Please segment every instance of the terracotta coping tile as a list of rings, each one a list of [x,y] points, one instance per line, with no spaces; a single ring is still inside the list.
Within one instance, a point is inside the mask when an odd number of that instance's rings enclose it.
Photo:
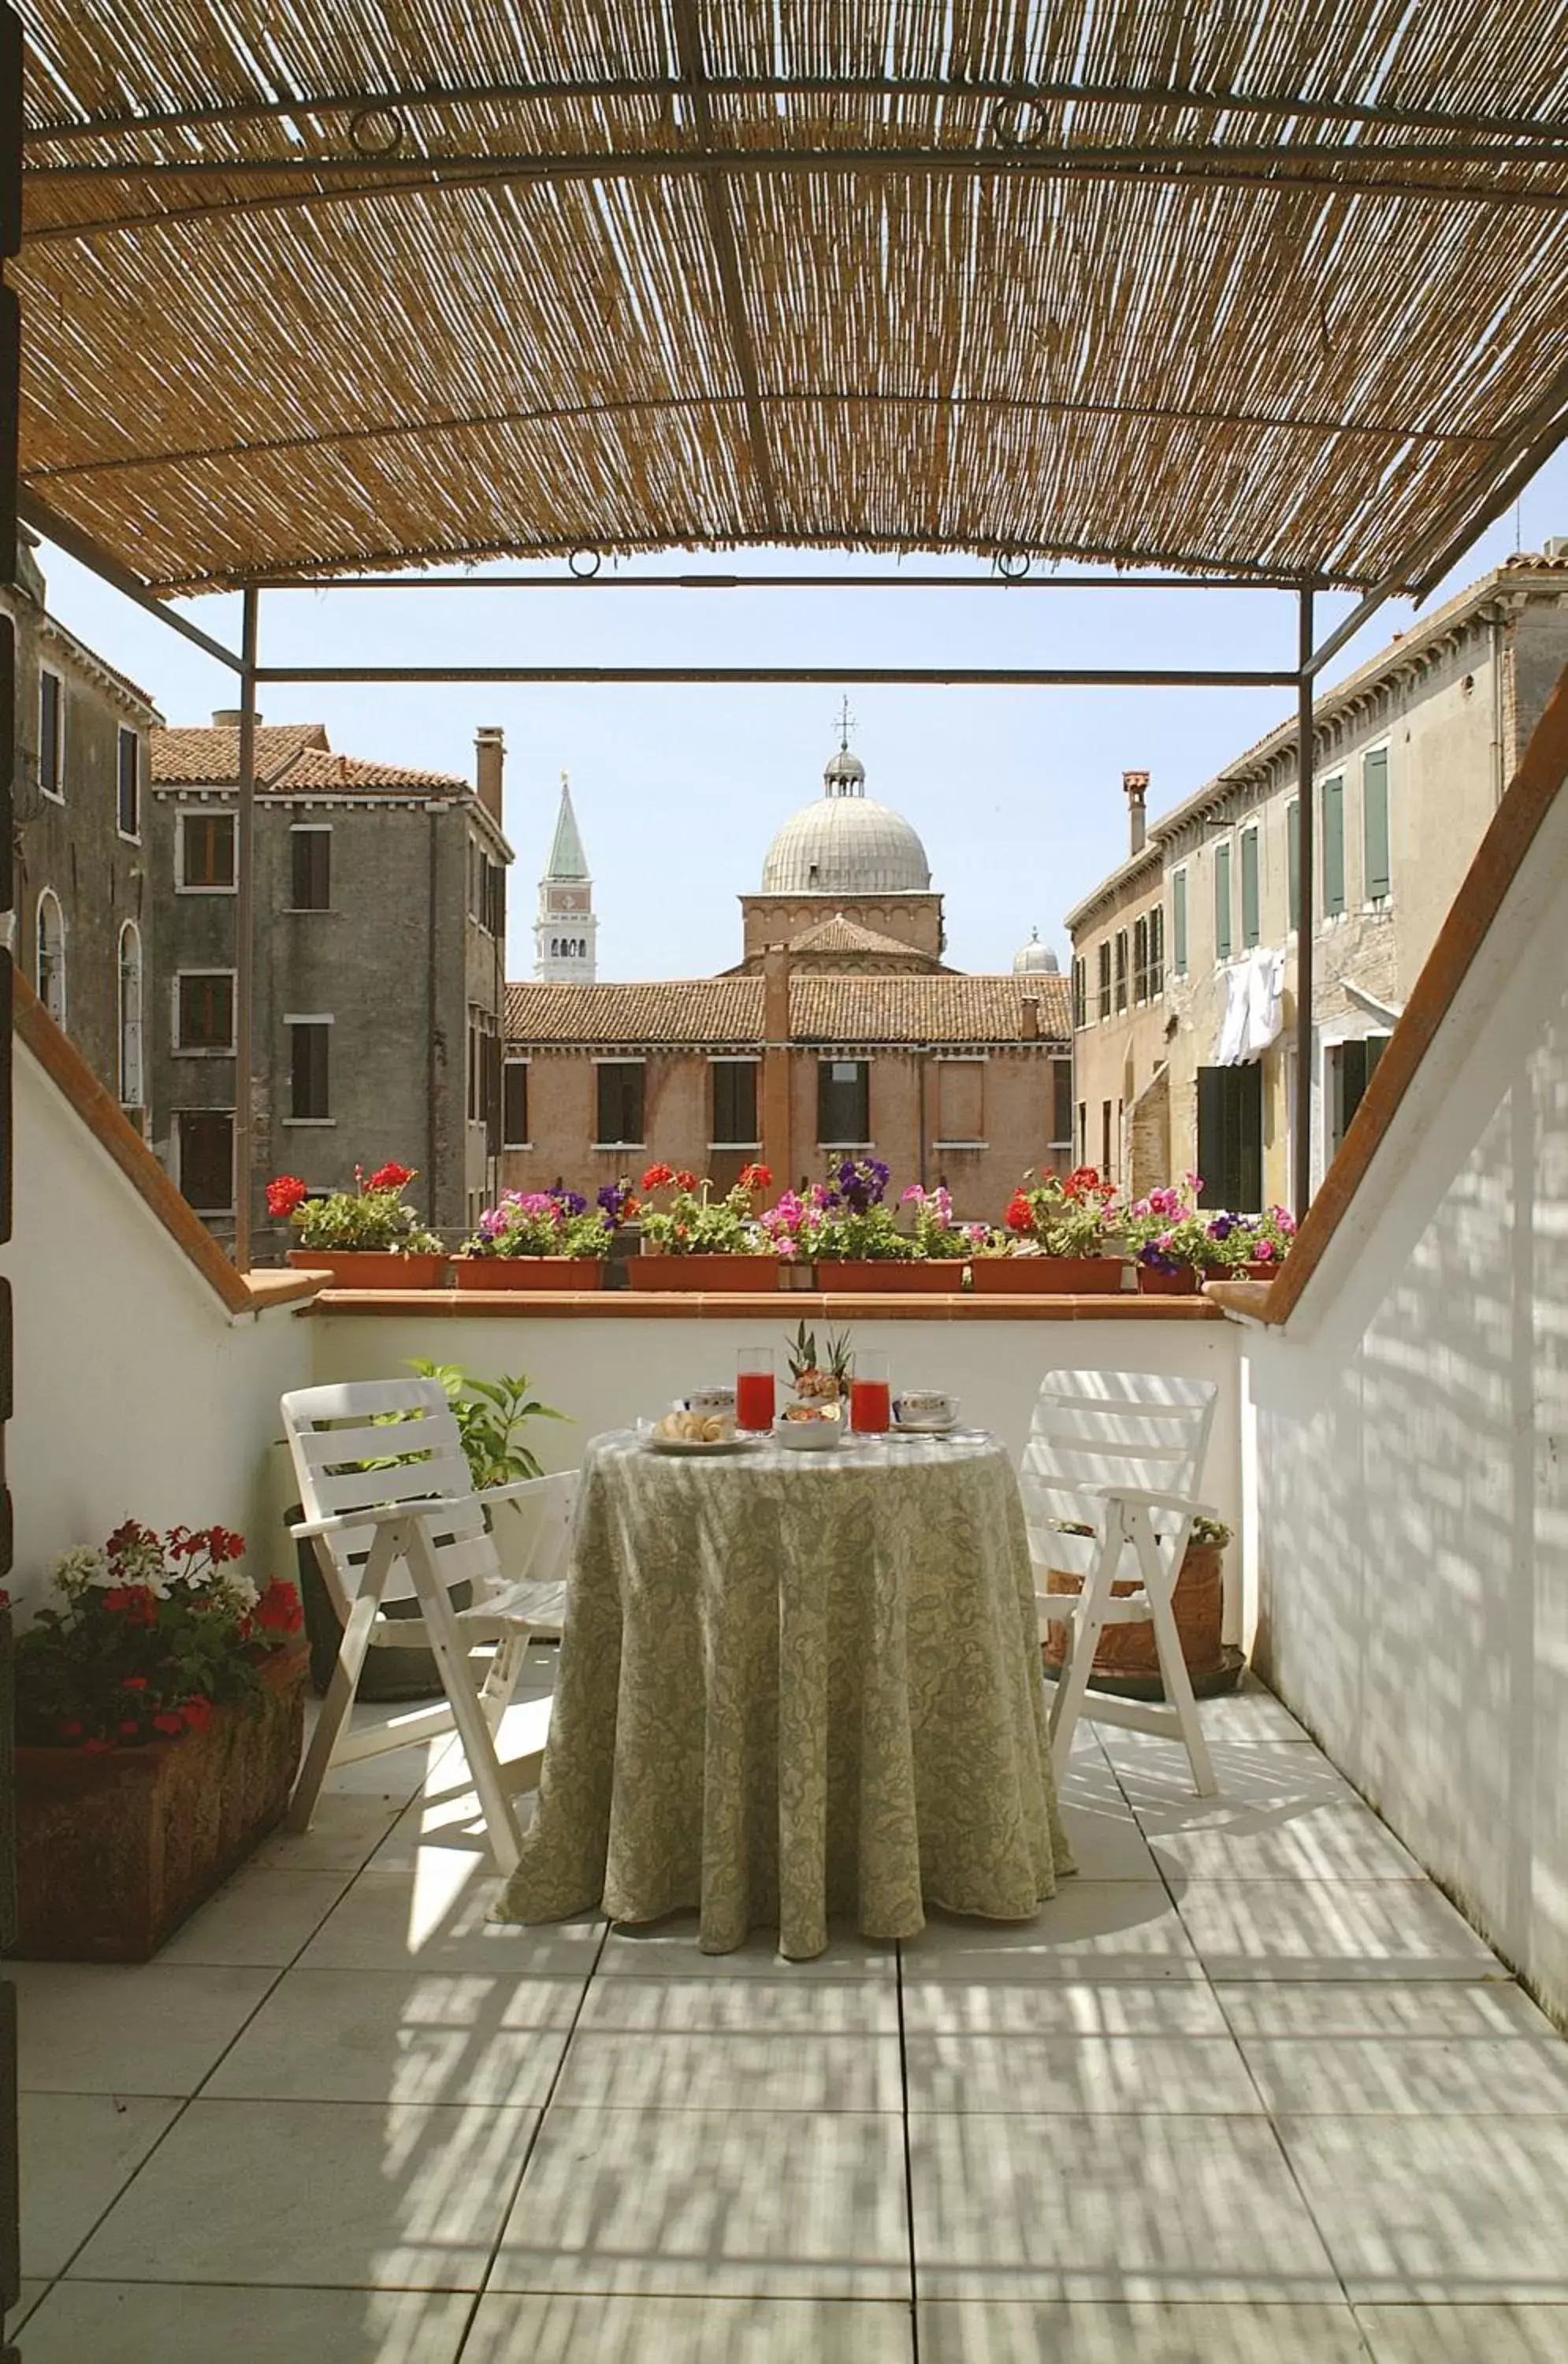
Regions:
[[[574,1292],[362,1290],[327,1288],[306,1310],[312,1313],[387,1317],[412,1314],[441,1319],[769,1320],[793,1315],[841,1322],[854,1320],[1064,1322],[1221,1321],[1222,1310],[1204,1298],[1120,1296],[1001,1297],[843,1294],[781,1290],[775,1294],[631,1291]]]

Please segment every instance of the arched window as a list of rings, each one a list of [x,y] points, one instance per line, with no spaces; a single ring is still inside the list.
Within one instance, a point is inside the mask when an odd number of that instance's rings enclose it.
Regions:
[[[39,896],[36,919],[36,982],[39,997],[46,1010],[61,1027],[65,1024],[66,995],[65,948],[63,920],[60,903],[52,890],[45,887]]]
[[[551,957],[560,957],[560,941],[558,937],[551,940]]]
[[[143,1104],[142,998],[142,949],[139,928],[128,920],[120,931],[118,966],[119,1055],[118,1060],[119,1098],[122,1107],[139,1110]]]

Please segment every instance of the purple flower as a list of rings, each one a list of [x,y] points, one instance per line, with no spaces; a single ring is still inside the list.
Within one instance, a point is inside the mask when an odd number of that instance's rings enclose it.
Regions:
[[[1234,1219],[1228,1213],[1218,1215],[1207,1226],[1208,1235],[1218,1242],[1223,1242],[1236,1227]]]
[[[835,1176],[843,1202],[852,1213],[863,1215],[881,1203],[889,1179],[889,1167],[879,1160],[867,1158],[843,1160]]]
[[[547,1194],[567,1217],[576,1217],[585,1212],[586,1201],[583,1195],[572,1190],[559,1190]]]
[[[629,1184],[605,1184],[596,1193],[596,1205],[614,1223],[620,1220],[626,1199],[629,1194]],[[582,1202],[576,1211],[582,1211]]]

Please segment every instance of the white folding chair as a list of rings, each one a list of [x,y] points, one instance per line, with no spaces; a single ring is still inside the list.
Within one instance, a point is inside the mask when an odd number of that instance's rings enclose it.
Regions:
[[[1195,1518],[1218,1515],[1195,1497],[1215,1411],[1218,1388],[1209,1381],[1122,1371],[1052,1370],[1043,1378],[1019,1472],[1041,1621],[1068,1626],[1067,1653],[1050,1714],[1053,1767],[1064,1777],[1079,1715],[1182,1740],[1198,1795],[1213,1795],[1217,1789],[1174,1619],[1172,1595]],[[1114,1622],[1152,1622],[1167,1707],[1159,1709],[1086,1689],[1103,1627]],[[1051,1593],[1044,1589],[1050,1567],[1081,1577],[1079,1593]],[[1118,1597],[1111,1589],[1118,1579],[1139,1588]]]
[[[510,1792],[536,1784],[543,1743],[503,1767],[495,1742],[533,1635],[559,1635],[564,1610],[563,1567],[575,1503],[578,1473],[528,1479],[476,1492],[451,1407],[439,1379],[415,1378],[317,1387],[291,1392],[281,1399],[284,1430],[306,1515],[290,1532],[312,1541],[325,1584],[344,1627],[339,1658],[289,1806],[287,1827],[306,1830],[328,1769],[454,1729],[462,1742],[496,1864],[504,1873],[516,1867],[520,1836]],[[422,1644],[433,1654],[447,1701],[364,1734],[344,1729],[368,1648]],[[512,1505],[517,1574],[505,1573],[490,1514]],[[384,1612],[386,1600],[413,1598],[418,1611],[392,1620]],[[453,1606],[453,1587],[471,1587],[471,1605]],[[486,1645],[492,1651],[485,1668],[471,1654]]]

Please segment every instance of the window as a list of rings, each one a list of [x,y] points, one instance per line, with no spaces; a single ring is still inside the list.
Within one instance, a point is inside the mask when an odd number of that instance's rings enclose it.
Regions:
[[[1322,909],[1325,919],[1340,915],[1345,911],[1345,886],[1343,791],[1343,775],[1337,775],[1324,782],[1321,791],[1323,844],[1321,859]]]
[[[1243,831],[1240,838],[1241,942],[1244,948],[1255,948],[1260,941],[1260,901],[1259,831],[1254,827]]]
[[[1197,1167],[1205,1178],[1204,1204],[1208,1210],[1255,1212],[1262,1207],[1262,1101],[1261,1069],[1257,1063],[1197,1069]]]
[[[1293,798],[1287,804],[1285,816],[1286,836],[1288,926],[1293,929],[1299,926],[1301,900],[1300,888],[1300,860],[1301,851],[1299,798]]]
[[[1188,965],[1187,925],[1187,873],[1184,867],[1173,874],[1172,886],[1173,947],[1173,968],[1175,975],[1185,976]]]
[[[477,838],[469,840],[469,913],[484,931],[499,939],[505,935],[506,866],[493,863]]]
[[[1142,1004],[1148,999],[1149,931],[1147,917],[1140,917],[1133,925],[1133,998],[1135,1004]]]
[[[1101,1143],[1099,1162],[1099,1168],[1102,1177],[1108,1177],[1112,1171],[1112,1104],[1108,1099],[1102,1102],[1101,1129]]]
[[[332,1020],[323,1018],[291,1018],[285,1020],[290,1033],[291,1099],[290,1114],[293,1121],[317,1122],[330,1121],[329,1055]]]
[[[749,1060],[717,1060],[711,1063],[711,1145],[753,1147],[758,1143],[757,1062]]]
[[[517,1148],[528,1146],[528,1064],[527,1060],[508,1059],[504,1061],[502,1074],[502,1147]]]
[[[645,1138],[645,1068],[642,1061],[603,1062],[597,1065],[597,1143],[607,1146],[640,1146]]]
[[[177,1052],[233,1052],[235,1045],[235,979],[233,971],[183,972],[176,977],[174,1048]]]
[[[58,675],[40,667],[39,681],[39,783],[41,794],[58,801],[64,800],[64,697],[62,681]]]
[[[35,983],[40,1003],[56,1023],[63,1027],[66,1020],[66,979],[64,928],[61,905],[51,888],[41,889],[36,909],[36,943]]]
[[[470,1005],[467,1038],[467,1088],[466,1113],[469,1121],[485,1128],[485,1154],[495,1155],[501,1147],[502,1110],[502,1048],[494,1015],[480,1005]]]
[[[1115,1007],[1118,1012],[1124,1011],[1128,1006],[1128,934],[1126,930],[1119,930],[1115,936]]]
[[[1072,1021],[1074,1030],[1081,1030],[1086,1025],[1086,987],[1085,964],[1081,956],[1073,960],[1071,972]]]
[[[142,953],[139,931],[134,922],[127,922],[120,931],[118,954],[118,1098],[123,1108],[139,1110],[143,1104],[142,1009]]]
[[[235,885],[235,816],[225,812],[183,812],[178,816],[177,844],[177,885],[182,890],[211,892],[232,891]]]
[[[1111,949],[1109,940],[1105,940],[1098,945],[1097,961],[1097,1015],[1102,1021],[1111,1015]]]
[[[1088,1154],[1087,1139],[1087,1104],[1082,1102],[1077,1105],[1077,1157],[1080,1164],[1086,1163]]]
[[[872,1140],[869,1111],[869,1062],[862,1061],[825,1060],[818,1063],[817,1139],[819,1145],[854,1147],[868,1145]]]
[[[1383,748],[1369,752],[1362,760],[1363,891],[1367,902],[1385,902],[1391,892],[1390,841],[1388,787],[1388,749]]]
[[[1329,1046],[1326,1053],[1327,1072],[1326,1079],[1330,1158],[1336,1155],[1390,1038],[1376,1033],[1363,1039]]]
[[[936,1144],[942,1146],[978,1144],[984,1139],[984,1061],[977,1059],[940,1059],[936,1065],[937,1104]]]
[[[1151,1001],[1162,994],[1164,979],[1164,913],[1162,903],[1152,907],[1147,916],[1149,953],[1148,957],[1148,995]]]
[[[1229,842],[1216,846],[1214,878],[1215,900],[1215,956],[1218,963],[1229,961],[1232,953],[1231,849]]]
[[[117,736],[117,823],[119,835],[133,840],[139,838],[141,769],[141,742],[136,730],[121,727]]]
[[[300,825],[291,828],[291,909],[299,911],[328,910],[331,907],[330,863],[332,834],[329,825]]]
[[[205,1110],[178,1111],[175,1117],[177,1178],[183,1194],[195,1211],[208,1215],[231,1214],[234,1205],[234,1124],[232,1112]]]
[[[1061,1058],[1052,1063],[1052,1109],[1051,1139],[1052,1145],[1066,1145],[1070,1150],[1073,1135],[1072,1063]]]

